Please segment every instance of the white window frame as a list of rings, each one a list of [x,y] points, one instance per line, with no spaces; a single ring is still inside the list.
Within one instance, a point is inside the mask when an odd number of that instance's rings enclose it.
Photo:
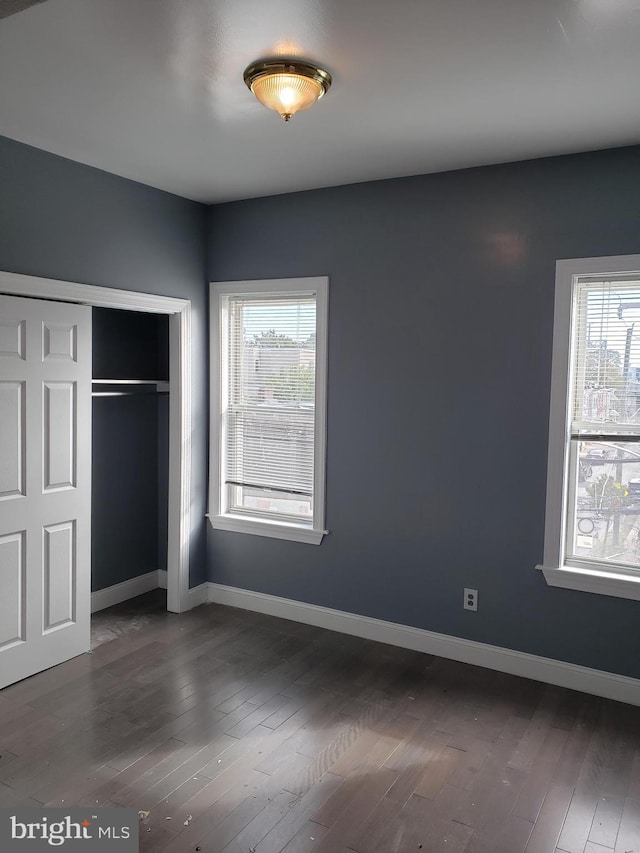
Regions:
[[[566,552],[567,501],[569,493],[569,437],[571,333],[574,289],[579,279],[591,276],[595,280],[640,274],[640,255],[559,260],[556,265],[556,280],[551,389],[544,552],[543,564],[536,567],[542,571],[548,585],[630,599],[640,600],[640,572],[616,571],[616,564],[612,562],[611,569],[569,565]]]
[[[325,505],[327,406],[328,283],[328,277],[307,277],[290,279],[252,280],[236,282],[210,282],[210,386],[211,390],[210,433],[209,521],[214,529],[245,533],[318,545],[325,534]],[[223,408],[225,404],[226,334],[222,318],[230,296],[314,296],[316,300],[316,337],[313,517],[310,522],[282,520],[248,513],[234,513],[229,511],[223,473],[223,449],[225,441],[222,424]]]

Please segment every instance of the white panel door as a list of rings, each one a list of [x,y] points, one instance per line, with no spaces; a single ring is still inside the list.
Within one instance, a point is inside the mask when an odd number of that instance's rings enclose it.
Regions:
[[[0,688],[90,650],[91,410],[91,311],[90,307],[0,295]]]

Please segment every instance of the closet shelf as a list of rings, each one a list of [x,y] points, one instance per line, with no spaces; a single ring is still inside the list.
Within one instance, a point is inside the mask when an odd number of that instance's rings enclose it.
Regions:
[[[114,379],[103,378],[92,380],[92,386],[116,386],[119,388],[123,386],[133,386],[131,390],[112,390],[106,391],[96,390],[92,391],[92,397],[111,397],[150,394],[164,394],[169,393],[169,381],[165,380],[120,379]]]

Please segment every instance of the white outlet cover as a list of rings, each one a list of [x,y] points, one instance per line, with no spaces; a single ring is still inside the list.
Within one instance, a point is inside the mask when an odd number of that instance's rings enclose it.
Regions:
[[[478,591],[474,589],[466,588],[464,590],[464,609],[475,611],[477,611],[478,607]]]

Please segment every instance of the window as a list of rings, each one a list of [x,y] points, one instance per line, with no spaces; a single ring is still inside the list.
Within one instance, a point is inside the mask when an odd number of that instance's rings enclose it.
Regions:
[[[557,267],[544,564],[542,569],[549,584],[622,597],[640,599],[640,256],[559,261]]]
[[[320,544],[324,533],[324,489],[325,473],[327,323],[328,281],[325,277],[281,280],[216,283],[211,284],[211,376],[212,384],[211,433],[210,520],[214,528]]]

